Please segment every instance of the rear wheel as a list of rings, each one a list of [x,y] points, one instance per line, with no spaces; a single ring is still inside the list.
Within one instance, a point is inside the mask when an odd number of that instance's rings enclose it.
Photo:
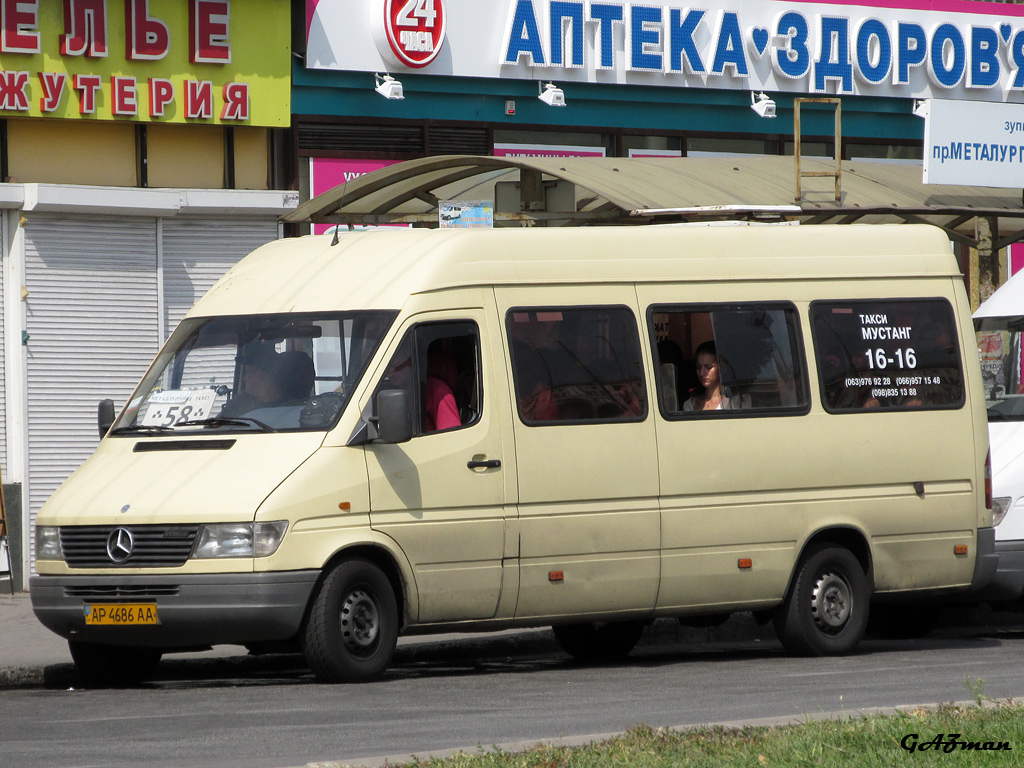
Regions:
[[[155,671],[162,657],[162,651],[158,649],[111,645],[69,640],[68,645],[77,672],[83,683],[89,686],[112,686],[136,684],[150,678]]]
[[[326,682],[365,682],[379,678],[390,664],[397,643],[398,627],[397,601],[390,582],[380,568],[367,560],[353,559],[341,563],[330,572],[321,586],[312,606],[305,633],[304,650],[306,661],[319,680]]]
[[[837,655],[848,653],[853,650],[863,637],[867,625],[870,590],[862,567],[852,553],[840,546],[818,545],[808,551],[800,561],[792,586],[784,601],[774,614],[774,625],[779,638],[787,650],[797,655],[814,656]]]
[[[618,660],[625,657],[635,648],[644,630],[644,623],[637,621],[627,622],[588,623],[565,625],[557,625],[552,628],[557,641],[564,651],[578,660],[586,662],[602,662]]]

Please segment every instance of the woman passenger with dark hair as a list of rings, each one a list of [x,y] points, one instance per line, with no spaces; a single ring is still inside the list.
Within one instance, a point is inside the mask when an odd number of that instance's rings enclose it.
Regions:
[[[695,357],[695,364],[697,376],[703,389],[703,393],[694,395],[683,404],[683,412],[719,410],[730,410],[736,407],[728,395],[728,390],[722,387],[719,371],[717,354],[714,341],[705,341],[697,347]]]

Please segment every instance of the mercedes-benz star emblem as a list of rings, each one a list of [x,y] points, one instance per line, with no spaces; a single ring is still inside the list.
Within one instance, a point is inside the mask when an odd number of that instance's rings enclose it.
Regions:
[[[116,564],[120,564],[125,562],[131,557],[134,547],[134,540],[130,531],[125,528],[117,528],[112,531],[107,540],[107,553],[111,561]]]

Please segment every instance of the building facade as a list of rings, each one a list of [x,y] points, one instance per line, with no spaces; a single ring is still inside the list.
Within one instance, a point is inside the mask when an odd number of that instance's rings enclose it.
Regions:
[[[387,163],[434,154],[560,154],[618,156],[691,156],[711,153],[794,154],[794,98],[841,98],[841,157],[921,163],[924,122],[914,111],[921,100],[986,101],[1019,106],[1024,100],[1024,10],[1020,6],[981,2],[839,4],[717,0],[698,9],[680,1],[654,5],[629,1],[507,0],[483,4],[465,0],[383,0],[357,4],[331,0],[308,0],[293,7],[293,183],[306,197]],[[835,107],[831,103],[805,105],[800,128],[803,155],[835,155]],[[776,118],[751,108],[770,98]],[[538,98],[557,88],[558,100]]]
[[[122,4],[93,0],[21,0],[0,3],[0,318],[0,464],[5,490],[10,546],[0,559],[0,578],[8,568],[15,584],[23,587],[31,570],[34,516],[51,493],[92,452],[98,441],[96,406],[105,397],[123,405],[159,347],[183,314],[227,268],[256,246],[280,236],[279,216],[298,202],[275,175],[275,158],[290,121],[290,17],[288,5],[270,0],[132,0]]]

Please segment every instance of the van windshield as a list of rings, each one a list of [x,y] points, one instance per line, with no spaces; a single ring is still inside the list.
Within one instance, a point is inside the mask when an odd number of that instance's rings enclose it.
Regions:
[[[334,426],[370,360],[397,314],[393,312],[353,312],[345,313],[257,315],[185,319],[174,332],[109,434],[116,435],[161,434],[205,430],[264,432],[291,431],[324,431]]]
[[[1024,318],[997,318],[982,318],[975,321],[983,378],[983,384],[989,421],[1024,421],[1024,348],[1021,343],[1024,330]]]

